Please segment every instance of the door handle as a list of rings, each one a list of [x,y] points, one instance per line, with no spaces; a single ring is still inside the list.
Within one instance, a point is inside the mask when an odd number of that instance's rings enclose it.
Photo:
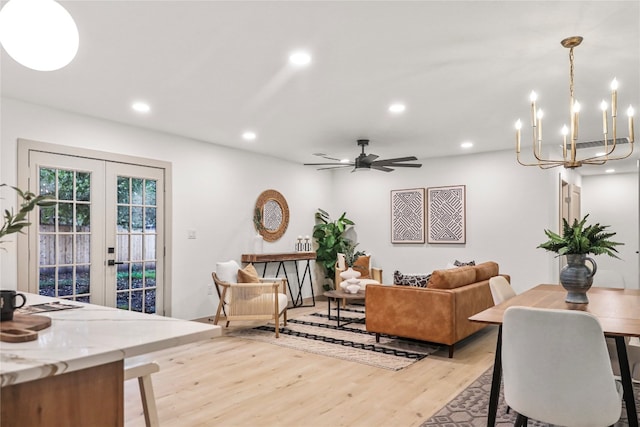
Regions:
[[[108,266],[112,266],[117,265],[124,264],[124,262],[118,262],[114,260],[108,260],[107,263]]]

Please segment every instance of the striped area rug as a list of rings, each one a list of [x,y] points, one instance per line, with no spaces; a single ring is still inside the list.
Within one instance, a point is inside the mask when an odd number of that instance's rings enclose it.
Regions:
[[[391,370],[399,370],[405,368],[438,350],[437,346],[433,344],[382,335],[378,344],[375,340],[375,334],[366,332],[364,324],[365,320],[364,307],[350,305],[340,310],[340,327],[337,327],[335,308],[332,308],[330,319],[326,310],[287,320],[287,328],[281,329],[280,338],[275,339],[274,323],[254,328],[237,330],[228,334],[236,337],[265,342],[303,351],[365,364]]]

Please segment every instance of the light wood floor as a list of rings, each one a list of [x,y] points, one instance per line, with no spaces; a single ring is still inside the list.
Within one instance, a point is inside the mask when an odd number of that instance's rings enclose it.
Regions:
[[[488,368],[493,363],[497,328],[488,327],[456,346],[454,358],[449,360],[447,347],[401,371],[392,371],[290,349],[274,345],[225,336],[144,356],[142,360],[156,360],[161,370],[152,376],[161,427],[220,426],[418,426],[436,412]],[[145,426],[136,380],[125,382],[125,427]],[[316,308],[289,309],[290,318],[312,311],[326,309],[326,301],[316,301]],[[235,322],[246,328],[247,323]]]

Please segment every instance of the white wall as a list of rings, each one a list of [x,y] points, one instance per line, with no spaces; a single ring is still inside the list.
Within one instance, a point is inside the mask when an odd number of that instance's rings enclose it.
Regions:
[[[546,239],[542,230],[546,228],[557,230],[559,169],[545,170],[517,165],[512,151],[423,160],[421,169],[398,169],[392,173],[351,173],[344,171],[325,173],[277,159],[156,132],[63,112],[8,99],[2,99],[0,182],[16,182],[16,140],[20,138],[167,161],[173,164],[173,261],[172,316],[189,319],[213,315],[218,300],[205,294],[216,261],[239,257],[241,253],[251,251],[253,205],[260,192],[269,188],[277,189],[287,198],[292,218],[287,232],[279,242],[265,245],[265,252],[291,251],[296,236],[311,234],[316,208],[323,208],[337,218],[344,210],[355,223],[361,248],[373,253],[374,265],[384,268],[384,281],[390,283],[395,269],[405,272],[429,272],[455,260],[495,261],[499,263],[501,272],[510,274],[516,291],[521,292],[539,283],[557,283],[558,264],[552,254],[535,247]],[[396,189],[458,185],[467,185],[467,243],[463,245],[402,245],[390,243],[390,191]],[[16,255],[13,243],[7,243],[7,252],[1,254],[0,282],[10,289],[17,282]],[[188,229],[196,229],[197,240],[187,240]],[[15,199],[0,202],[11,207]]]
[[[516,291],[521,292],[540,283],[557,283],[557,263],[551,254],[535,247],[546,239],[542,229],[551,228],[557,232],[559,169],[541,170],[536,167],[524,167],[517,164],[512,151],[443,158],[422,160],[423,167],[419,169],[398,169],[390,174],[374,171],[361,173],[335,172],[334,206],[345,206],[334,213],[337,217],[344,209],[355,223],[361,249],[373,252],[374,265],[383,268],[384,282],[392,282],[393,271],[397,269],[404,273],[428,273],[456,260],[481,262],[491,260],[498,262],[502,273],[510,274]],[[466,244],[390,244],[390,190],[445,186],[466,185]]]
[[[305,167],[281,160],[170,135],[77,115],[3,98],[1,104],[1,117],[0,182],[16,185],[17,179],[17,139],[21,138],[57,144],[142,157],[171,162],[173,170],[173,201],[172,224],[173,229],[172,316],[180,318],[193,319],[214,314],[217,306],[217,297],[207,296],[207,288],[217,261],[240,258],[240,253],[253,252],[252,239],[254,232],[252,218],[255,201],[262,191],[272,188],[282,193],[287,200],[290,211],[290,223],[286,233],[279,241],[265,244],[265,252],[292,251],[296,236],[311,234],[316,208],[330,204],[330,176]],[[9,238],[4,246],[8,251],[0,253],[0,282],[3,288],[16,288],[17,281],[15,239]],[[3,191],[2,208],[16,205],[15,196]],[[197,231],[197,240],[187,240],[187,233],[191,228]],[[304,296],[311,296],[306,286]]]
[[[590,214],[588,221],[610,226],[609,230],[617,233],[611,240],[624,243],[624,246],[617,246],[621,260],[603,255],[595,258],[599,269],[616,270],[623,273],[626,288],[639,289],[639,281],[638,260],[639,238],[638,221],[639,215],[638,204],[639,192],[638,173],[627,173],[625,174],[612,174],[593,176],[585,176],[582,180],[582,214]]]

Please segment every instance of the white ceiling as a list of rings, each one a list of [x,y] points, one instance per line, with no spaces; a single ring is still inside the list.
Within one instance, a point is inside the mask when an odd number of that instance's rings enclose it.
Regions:
[[[539,93],[539,106],[545,110],[545,142],[561,143],[559,128],[568,121],[568,51],[558,43],[567,36],[582,35],[585,41],[575,51],[576,98],[582,102],[580,141],[602,139],[599,102],[609,96],[609,82],[616,76],[620,83],[619,98],[621,113],[632,103],[640,111],[640,2],[636,1],[243,1],[61,1],[77,22],[80,35],[79,54],[69,66],[54,72],[36,72],[20,66],[2,51],[0,67],[2,96],[278,157],[299,163],[320,161],[313,153],[353,158],[360,152],[355,139],[370,138],[369,150],[382,158],[415,155],[418,159],[514,148],[515,140],[514,122],[519,117],[527,124],[529,115],[528,93],[533,89]],[[305,48],[314,56],[310,67],[295,69],[286,62],[290,51]],[[134,99],[150,102],[152,112],[142,117],[129,107]],[[403,115],[391,115],[386,109],[394,101],[404,102],[408,108]],[[259,135],[254,142],[243,141],[240,134],[249,128]],[[458,145],[468,139],[476,145],[469,151],[462,151]],[[623,118],[618,136],[627,136],[626,114]],[[523,143],[530,146],[528,131],[523,131]]]

